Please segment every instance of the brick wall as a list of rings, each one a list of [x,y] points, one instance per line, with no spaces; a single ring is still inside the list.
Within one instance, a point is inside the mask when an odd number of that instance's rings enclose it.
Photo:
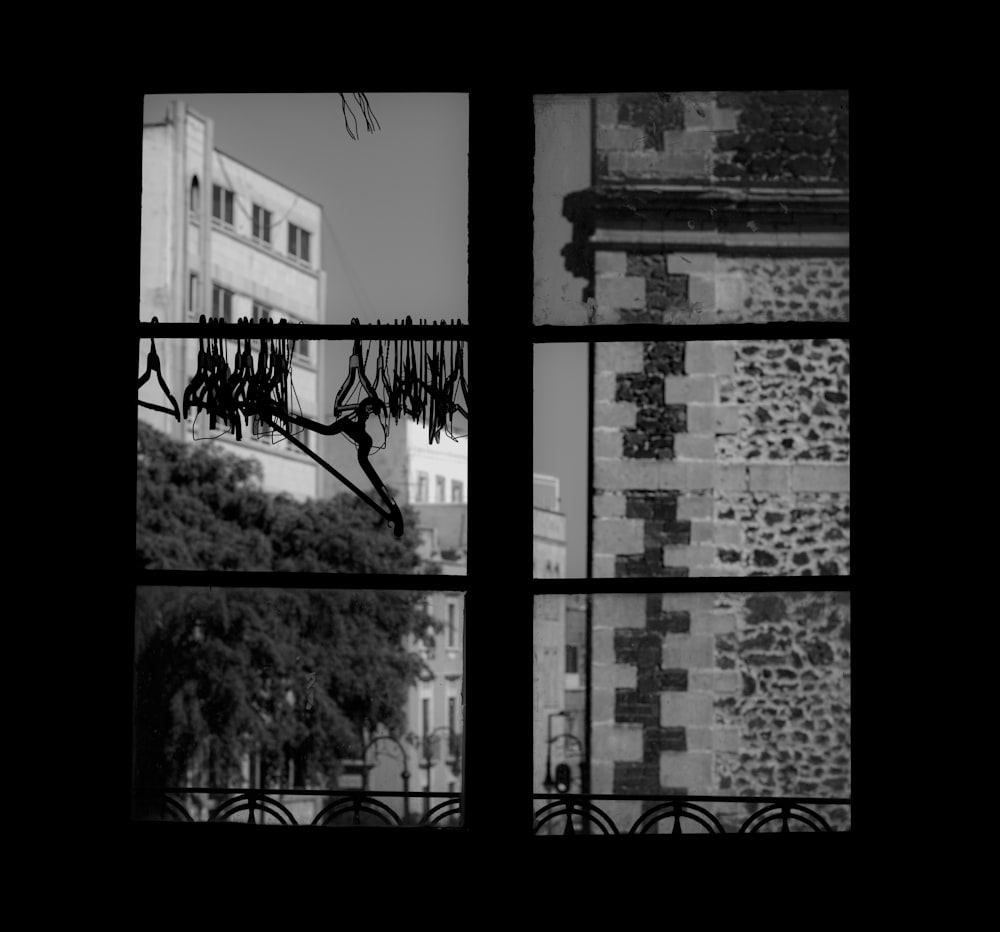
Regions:
[[[596,793],[646,794],[850,796],[850,598],[848,593],[780,593],[598,594],[593,599],[592,789]],[[605,806],[619,824],[630,825],[650,804],[617,800]],[[711,804],[729,830],[735,830],[750,810],[742,804]],[[844,808],[822,810],[838,830],[849,826],[849,812]]]
[[[595,352],[593,535],[593,575],[597,577],[659,576],[846,575],[850,570],[849,340],[776,340],[598,343]]]

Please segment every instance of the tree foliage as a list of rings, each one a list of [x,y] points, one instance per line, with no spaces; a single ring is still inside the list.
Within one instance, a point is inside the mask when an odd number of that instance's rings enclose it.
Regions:
[[[292,761],[297,785],[324,783],[338,772],[340,759],[359,753],[359,736],[381,727],[398,731],[407,689],[418,671],[419,661],[404,645],[408,635],[422,635],[431,623],[417,591],[167,588],[139,589],[136,601],[136,729],[137,781],[142,785],[182,785],[191,777],[222,786],[236,778],[246,753],[259,754],[267,784],[282,785]],[[217,450],[213,444],[179,444],[140,422],[138,434],[136,560],[139,567],[155,569],[275,570],[370,574],[418,572],[420,568],[412,509],[404,509],[405,535],[397,539],[375,514],[352,494],[306,503],[262,492],[260,464]]]

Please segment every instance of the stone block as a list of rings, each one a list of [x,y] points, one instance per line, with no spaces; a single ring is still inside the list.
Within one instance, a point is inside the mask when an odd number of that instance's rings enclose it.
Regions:
[[[698,322],[699,315],[708,314],[714,314],[716,310],[716,292],[714,276],[707,275],[691,274],[688,285],[688,300],[695,314],[695,322]]]
[[[701,494],[683,495],[678,498],[677,513],[678,520],[704,519],[713,517],[714,511],[714,497],[710,494]],[[681,435],[676,435],[675,440],[675,451],[677,440]]]
[[[617,391],[617,374],[609,370],[596,372],[594,378],[594,398],[595,402],[602,402],[615,403]]]
[[[668,635],[664,638],[661,664],[664,669],[671,668],[697,669],[702,668],[710,668],[714,666],[714,637],[703,635]],[[689,688],[694,688],[689,679]]]
[[[647,490],[655,490],[661,487],[659,483],[660,462],[655,460],[594,459],[594,486],[599,489],[620,490],[628,489]]]
[[[592,737],[593,741],[592,756],[596,759],[623,762],[641,762],[643,758],[643,726],[627,724],[603,724],[593,726]]]
[[[749,478],[747,465],[740,463],[733,464],[716,464],[714,470],[714,488],[723,491],[746,491],[749,487]]]
[[[715,282],[715,306],[717,312],[727,312],[732,313],[745,311],[744,303],[746,296],[746,290],[742,276],[735,275],[717,276]]]
[[[593,625],[614,628],[646,628],[646,598],[644,594],[622,593],[595,593],[592,597],[592,613]]]
[[[660,783],[664,788],[685,787],[690,795],[704,795],[711,789],[713,752],[709,751],[689,750],[684,752],[664,751],[660,753]]]
[[[603,429],[595,429],[593,436],[593,449],[595,458],[621,459],[623,452],[623,436],[619,430],[605,428]]]
[[[710,545],[694,545],[678,547],[667,546],[663,548],[663,557],[662,566],[667,567],[686,567],[691,568],[709,566],[715,562],[716,548]]]
[[[595,401],[594,408],[594,427],[635,427],[637,409],[635,404],[630,402],[619,402]]]
[[[788,464],[780,463],[768,463],[748,466],[749,476],[749,490],[756,492],[770,492],[778,494],[787,494],[791,488],[790,482],[791,468]]]
[[[688,468],[687,482],[685,488],[692,491],[714,489],[715,485],[715,463],[710,460],[700,460],[684,463]]]
[[[716,254],[709,252],[678,252],[667,255],[667,270],[669,274],[677,274],[688,275],[695,273],[715,274],[716,265]]]
[[[711,611],[696,611],[691,614],[691,626],[690,631],[692,635],[715,635],[736,632],[738,624],[738,615],[734,612],[709,610]]]
[[[677,612],[686,611],[691,613],[708,611],[713,608],[715,600],[715,594],[711,592],[702,592],[698,593],[663,593],[662,598],[662,612]]]
[[[618,554],[642,553],[644,549],[644,520],[629,518],[603,518],[594,521],[594,548],[596,552]]]
[[[714,412],[714,425],[715,433],[720,434],[733,434],[738,433],[740,425],[739,421],[742,408],[740,405],[716,405]]]
[[[823,465],[813,464],[794,465],[791,469],[791,490],[797,492],[848,492],[850,488],[850,464]]]
[[[710,726],[691,726],[686,729],[687,751],[710,750],[713,748],[713,728]]]
[[[615,716],[615,694],[613,690],[600,690],[594,689],[592,692],[592,707],[591,711],[593,723],[613,723]]]
[[[712,543],[715,542],[714,533],[714,523],[709,520],[693,520],[691,524],[690,540],[692,544]]]
[[[714,707],[712,694],[708,692],[692,692],[664,692],[660,694],[660,724],[664,727],[676,727],[694,725],[711,725],[714,720]]]
[[[595,494],[592,499],[593,505],[594,518],[611,517],[624,517],[626,513],[626,500],[624,495],[616,493]]]
[[[742,526],[738,523],[734,522],[715,522],[714,527],[714,541],[719,545],[734,547],[742,546],[743,540]]]
[[[616,275],[625,276],[627,272],[627,253],[622,250],[597,250],[595,254],[595,271],[597,275]]]
[[[715,456],[715,442],[714,435],[676,434],[674,438],[674,451],[676,459],[685,460],[713,460]]]
[[[646,300],[646,278],[633,276],[603,276],[597,278],[595,282],[595,297],[598,305],[620,309],[640,309],[645,308]]]
[[[738,692],[742,689],[742,677],[740,673],[732,670],[697,670],[689,673],[689,689],[697,691],[702,690],[716,694],[730,694]]]
[[[735,752],[740,750],[741,746],[741,729],[737,726],[717,726],[713,731],[713,749],[720,751],[724,751]]]
[[[619,373],[641,372],[644,368],[644,360],[643,343],[635,341],[616,341],[612,342],[599,342],[595,344],[595,365],[597,371],[611,371]]]
[[[689,402],[699,402],[710,403],[716,401],[716,386],[714,377],[710,375],[697,375],[693,376],[667,376],[664,380],[665,404],[685,404]]]
[[[616,578],[616,561],[613,555],[594,554],[592,560],[592,576],[595,578]]]
[[[598,626],[595,618],[595,624],[592,631],[592,648],[596,667],[597,663],[614,664],[615,652],[614,643],[615,629],[609,626]]]
[[[592,669],[592,681],[594,690],[606,690],[613,693],[615,689],[635,689],[637,674],[635,665],[622,664],[595,663]]]

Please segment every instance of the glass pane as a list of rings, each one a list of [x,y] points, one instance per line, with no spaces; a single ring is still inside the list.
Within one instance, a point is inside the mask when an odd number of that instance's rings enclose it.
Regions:
[[[271,217],[271,213],[268,211],[263,211],[263,239],[270,244]]]
[[[290,255],[295,256],[296,254],[296,232],[297,228],[293,225],[289,223],[288,228],[288,251]]]
[[[213,218],[221,219],[222,214],[221,207],[221,187],[213,184],[212,207]]]
[[[532,645],[534,649],[533,717],[535,814],[553,801],[543,797],[564,792],[641,798],[593,801],[623,834],[629,831],[650,807],[679,796],[719,796],[845,800],[851,797],[851,595],[845,591],[706,592],[535,596]],[[729,832],[736,832],[763,804],[737,801],[698,801]],[[850,806],[843,802],[804,803],[838,832],[850,829]],[[808,812],[795,812],[789,831],[808,831],[821,824]],[[540,834],[564,831],[565,813],[539,827]],[[702,832],[709,829],[684,816],[680,832]],[[781,830],[781,821],[763,822],[759,831]],[[673,816],[651,831],[673,831]],[[568,778],[568,790],[559,787],[560,772]]]
[[[265,790],[268,812],[256,811],[255,822],[340,823],[337,806],[350,805],[351,794],[365,788],[376,800],[373,825],[420,821],[449,800],[449,783],[459,800],[464,772],[461,703],[463,667],[460,652],[439,649],[446,593],[261,588],[141,587],[136,589],[134,708],[136,818],[248,819],[248,810],[236,811],[240,790]],[[401,795],[417,790],[419,778],[429,786],[431,798]],[[457,805],[450,814],[440,808],[441,824],[458,824]],[[312,795],[316,791],[339,791],[346,796]]]
[[[252,214],[252,234],[255,238],[260,236],[260,208],[254,204]]]
[[[227,190],[225,194],[225,222],[229,224],[233,224],[233,192]]]
[[[300,257],[304,260],[308,262],[310,258],[310,234],[305,231],[300,231],[301,243],[301,250]]]

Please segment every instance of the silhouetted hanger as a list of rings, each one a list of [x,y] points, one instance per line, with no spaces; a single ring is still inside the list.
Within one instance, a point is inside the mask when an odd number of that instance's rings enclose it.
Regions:
[[[147,367],[145,373],[138,379],[138,389],[142,387],[149,379],[154,370],[160,387],[170,401],[172,407],[169,408],[139,399],[138,405],[154,410],[174,415],[180,423],[181,419],[181,412],[176,400],[167,387],[161,371],[160,361],[155,349],[155,340],[151,337],[151,343],[149,352],[147,356]],[[156,324],[159,320],[154,316],[151,323]]]
[[[371,396],[360,401],[353,412],[328,425],[324,425],[311,419],[282,410],[273,413],[270,407],[261,413],[262,417],[291,442],[338,479],[392,525],[396,537],[401,537],[404,532],[402,515],[398,506],[386,485],[381,479],[368,459],[373,442],[364,425],[371,410],[377,413],[384,407],[377,397]],[[277,423],[275,417],[303,427],[325,436],[334,436],[343,432],[356,443],[358,451],[358,461],[386,506],[382,507],[303,443]]]
[[[196,403],[197,394],[209,371],[209,361],[204,345],[203,336],[199,333],[199,345],[196,371],[185,390],[183,397],[183,416],[186,421],[190,410]],[[206,324],[205,314],[201,314],[199,324]]]
[[[358,386],[363,387],[369,398],[378,400],[378,394],[367,378],[361,361],[362,353],[360,337],[356,337],[350,359],[350,366],[348,375],[336,395],[334,409],[334,415],[338,417],[348,412],[355,411],[364,403],[364,399],[354,402],[348,402],[347,398]],[[358,318],[352,318],[351,324],[360,327],[360,322]]]

